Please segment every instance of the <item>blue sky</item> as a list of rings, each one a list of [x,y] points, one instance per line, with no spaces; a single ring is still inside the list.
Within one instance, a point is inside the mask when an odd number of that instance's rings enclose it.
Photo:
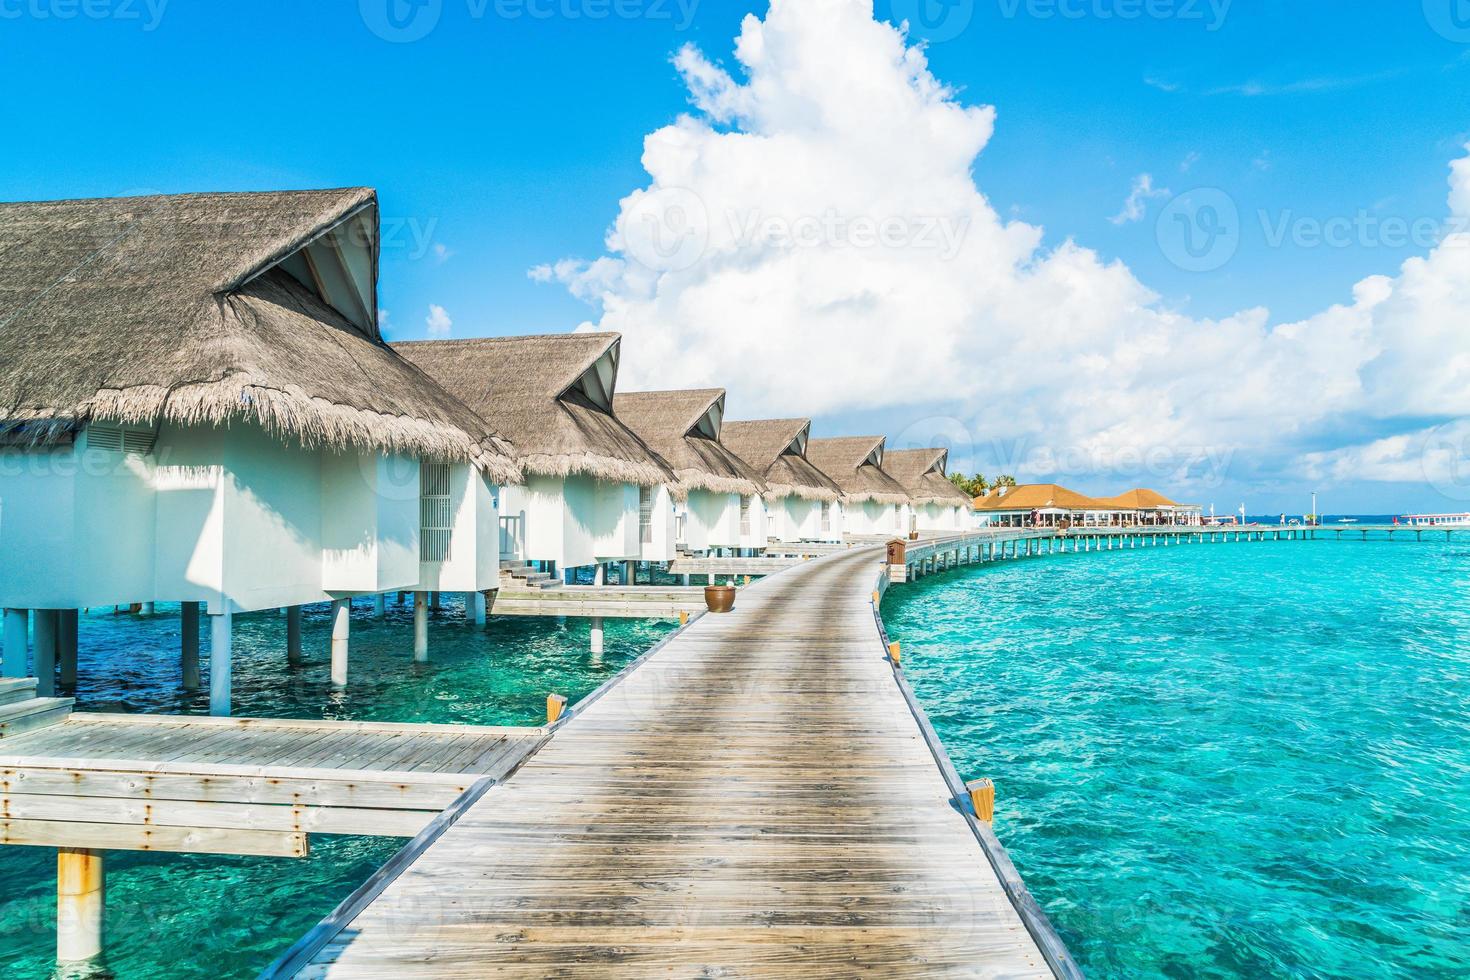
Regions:
[[[103,0],[0,0],[0,70],[9,96],[0,105],[7,152],[0,156],[0,197],[10,200],[223,189],[372,185],[380,193],[387,237],[381,299],[394,338],[423,337],[430,303],[447,309],[456,336],[564,330],[596,314],[558,284],[533,282],[526,270],[562,257],[598,257],[621,198],[649,181],[640,163],[644,138],[691,108],[671,57],[688,42],[728,68],[741,17],[765,4],[628,0],[620,17],[609,0],[442,0],[427,36],[400,44],[379,37],[386,0],[328,4]],[[1470,34],[1410,2],[1244,2],[1153,0],[1161,16],[1128,17],[1144,0],[957,0],[951,7],[929,6],[929,69],[966,103],[996,107],[995,134],[974,166],[974,178],[998,214],[1043,227],[1048,247],[1070,238],[1130,267],[1172,309],[1207,319],[1261,304],[1276,322],[1295,320],[1350,299],[1353,283],[1428,250],[1422,243],[1378,241],[1376,220],[1444,217],[1447,166],[1470,136]],[[1140,174],[1172,195],[1198,187],[1222,189],[1241,212],[1238,251],[1221,267],[1200,273],[1181,269],[1157,240],[1155,219],[1169,196],[1144,197],[1141,221],[1112,222]],[[1269,229],[1286,218],[1354,218],[1362,227],[1344,247],[1269,239]],[[1404,486],[1365,484],[1340,487],[1353,508],[1390,509],[1436,503]],[[1300,498],[1304,483],[1252,474],[1250,486],[1220,488],[1221,495],[1252,492],[1272,511]],[[883,412],[845,409],[823,417],[832,430],[886,422]],[[883,20],[914,11],[919,0],[880,0],[875,11]]]

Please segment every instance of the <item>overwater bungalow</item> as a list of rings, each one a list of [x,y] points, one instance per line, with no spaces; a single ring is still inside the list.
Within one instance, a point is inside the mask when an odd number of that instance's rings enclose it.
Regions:
[[[951,482],[946,471],[948,450],[941,447],[903,450],[889,450],[884,459],[884,467],[906,490],[911,500],[914,529],[923,532],[955,533],[970,528],[971,496]]]
[[[762,549],[766,543],[765,507],[761,495],[764,488],[759,473],[721,442],[726,393],[722,388],[689,390],[619,393],[614,398],[614,412],[672,468],[675,479],[669,486],[676,510],[676,545],[681,551],[706,553],[726,549]]]
[[[839,486],[807,459],[806,452],[810,437],[811,419],[798,418],[754,421],[729,421],[724,424],[721,437],[724,444],[759,473],[766,487],[764,498],[768,538],[785,543],[809,541],[840,541],[844,532]]]
[[[229,711],[231,617],[234,613],[334,600],[333,679],[345,684],[349,598],[393,590],[484,590],[498,585],[496,505],[491,485],[521,478],[512,449],[479,418],[381,340],[377,324],[378,202],[372,189],[226,193],[5,204],[0,207],[0,431],[7,465],[0,467],[0,603],[5,607],[4,674],[25,674],[27,610],[36,610],[36,671],[43,692],[50,686],[52,657],[74,655],[77,608],[162,601],[184,603],[184,686],[198,685],[198,614],[202,606],[211,620],[211,710]]]
[[[845,531],[846,535],[871,536],[906,534],[911,530],[911,502],[907,490],[884,469],[886,436],[858,436],[809,440],[807,448],[807,459],[841,488]]]
[[[1111,507],[1134,523],[1149,525],[1194,526],[1202,523],[1202,507],[1198,505],[1178,504],[1154,490],[1143,488],[1137,488],[1113,497],[1101,498],[1098,503]]]
[[[560,575],[574,569],[618,561],[668,561],[674,557],[674,502],[668,488],[677,478],[650,447],[621,420],[613,408],[622,340],[617,333],[575,333],[546,335],[395,343],[394,349],[429,374],[512,442],[525,482],[505,486],[501,494],[499,556],[504,560],[538,562]]]

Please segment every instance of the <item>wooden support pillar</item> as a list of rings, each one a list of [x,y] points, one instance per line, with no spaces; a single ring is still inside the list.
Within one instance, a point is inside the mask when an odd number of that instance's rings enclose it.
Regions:
[[[57,977],[78,977],[108,975],[103,968],[104,876],[103,854],[98,851],[76,848],[59,848],[57,871]]]
[[[624,574],[623,581],[625,586],[630,586],[636,584],[636,561],[632,560],[628,560],[624,562]]]
[[[605,565],[599,561],[594,567],[594,580],[593,584],[596,586],[603,586],[605,583]]]
[[[430,593],[430,606],[432,610],[438,612],[441,608],[441,593],[438,591],[434,591]]]
[[[684,573],[682,576],[682,582],[683,586],[688,587],[691,585],[691,575],[688,573]]]
[[[6,678],[19,678],[27,676],[28,610],[9,608],[4,611],[3,638],[3,660],[0,660],[0,670]]]
[[[378,593],[374,598],[374,617],[380,620],[386,618],[387,605],[386,602],[386,594],[382,593]]]
[[[60,610],[58,643],[59,647],[58,653],[60,672],[59,683],[68,689],[76,684],[79,640],[79,611],[75,609]]]
[[[604,617],[596,616],[591,618],[590,625],[590,652],[594,654],[602,654],[604,650]]]
[[[302,664],[302,606],[292,606],[287,609],[286,621],[286,635],[287,661],[289,665],[296,666]]]
[[[37,697],[55,697],[55,681],[57,650],[57,630],[58,614],[56,610],[48,609],[36,609],[34,616],[34,675],[37,680]]]
[[[200,602],[184,601],[181,605],[181,687],[187,691],[198,691],[201,685],[199,651],[200,641]]]
[[[332,685],[338,687],[347,686],[349,659],[351,598],[339,598],[332,601],[332,621],[330,675]]]
[[[211,639],[210,662],[210,715],[226,717],[231,714],[232,626],[232,613],[228,609],[218,614],[210,614]]]
[[[415,591],[414,596],[413,625],[413,658],[415,662],[424,663],[428,661],[428,609],[427,604],[428,596],[427,592]]]
[[[482,627],[486,625],[488,614],[488,606],[485,593],[481,591],[475,591],[467,594],[467,600],[470,610],[470,616],[475,626]]]

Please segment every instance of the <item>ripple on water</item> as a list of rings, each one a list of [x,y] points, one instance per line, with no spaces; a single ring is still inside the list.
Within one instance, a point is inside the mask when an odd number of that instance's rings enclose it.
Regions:
[[[1450,544],[1322,542],[1222,545],[1060,556],[958,570],[889,592],[882,608],[890,633],[905,644],[905,670],[962,773],[991,776],[997,783],[997,833],[1088,975],[1127,977],[1359,976],[1458,977],[1470,974],[1470,723],[1470,550]]]

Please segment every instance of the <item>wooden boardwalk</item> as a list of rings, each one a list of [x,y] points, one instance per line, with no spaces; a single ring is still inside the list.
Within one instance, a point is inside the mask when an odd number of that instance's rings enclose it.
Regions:
[[[481,780],[499,778],[525,759],[547,737],[543,729],[177,716],[74,714],[67,721],[0,741],[0,844],[294,856],[305,855],[310,833],[363,834],[412,837]]]
[[[1041,977],[1053,975],[952,793],[886,660],[870,603],[881,552],[867,548],[796,566],[741,592],[735,613],[699,620],[563,726],[518,772],[480,797],[370,903],[276,965],[305,977],[853,976],[906,978],[932,976]]]

